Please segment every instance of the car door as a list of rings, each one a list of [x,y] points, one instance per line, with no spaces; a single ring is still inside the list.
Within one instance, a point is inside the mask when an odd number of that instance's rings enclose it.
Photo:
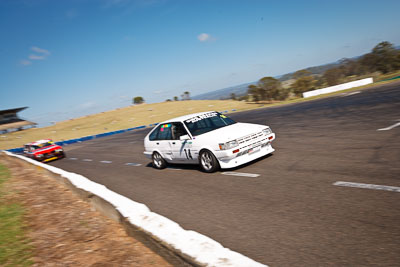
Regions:
[[[174,160],[178,162],[185,163],[193,163],[197,161],[197,159],[194,155],[192,148],[192,144],[193,142],[187,131],[184,126],[182,122],[171,122],[171,128],[172,140],[170,141],[170,145],[172,152]],[[185,136],[189,139],[184,140],[180,140],[181,136]]]
[[[170,161],[174,160],[170,142],[172,138],[171,125],[170,123],[165,123],[160,125],[159,125],[155,131],[150,135],[150,140],[152,144],[153,150],[157,150],[162,153],[163,158],[169,161]]]

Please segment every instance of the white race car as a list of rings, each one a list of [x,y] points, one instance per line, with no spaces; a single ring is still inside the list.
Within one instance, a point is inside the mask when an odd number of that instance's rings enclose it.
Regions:
[[[162,169],[166,167],[168,163],[178,163],[199,164],[204,172],[214,172],[220,168],[225,169],[233,168],[274,152],[271,143],[275,138],[275,135],[268,126],[248,123],[238,123],[224,115],[214,111],[210,111],[188,115],[165,121],[157,125],[144,139],[145,155],[152,160],[152,166],[158,169]]]

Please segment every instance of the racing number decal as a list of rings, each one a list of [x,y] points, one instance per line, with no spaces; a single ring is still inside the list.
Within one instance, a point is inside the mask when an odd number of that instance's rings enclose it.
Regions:
[[[192,157],[190,149],[184,149],[185,154],[187,159],[193,159],[193,157]]]

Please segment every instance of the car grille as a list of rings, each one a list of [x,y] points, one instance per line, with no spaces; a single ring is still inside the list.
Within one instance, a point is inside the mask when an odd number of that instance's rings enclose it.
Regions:
[[[241,138],[237,139],[238,142],[240,147],[239,148],[240,152],[238,154],[237,152],[237,157],[251,152],[253,149],[262,148],[268,145],[268,139],[264,134],[262,131],[260,132],[254,133]]]
[[[241,138],[237,139],[239,145],[249,143],[247,142],[251,142],[255,140],[259,139],[259,138],[264,136],[263,132],[262,131],[260,132],[254,133]]]

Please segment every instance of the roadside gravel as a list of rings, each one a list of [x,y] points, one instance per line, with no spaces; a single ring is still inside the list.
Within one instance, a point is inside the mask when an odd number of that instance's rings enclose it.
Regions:
[[[34,249],[33,266],[172,266],[163,258],[133,238],[127,235],[121,226],[93,209],[89,204],[81,200],[67,188],[51,178],[46,176],[35,170],[33,166],[29,168],[19,163],[2,156],[0,162],[9,168],[12,177],[7,183],[7,188],[10,193],[9,197],[14,199],[23,205],[26,210],[25,221],[28,228],[29,238]]]

